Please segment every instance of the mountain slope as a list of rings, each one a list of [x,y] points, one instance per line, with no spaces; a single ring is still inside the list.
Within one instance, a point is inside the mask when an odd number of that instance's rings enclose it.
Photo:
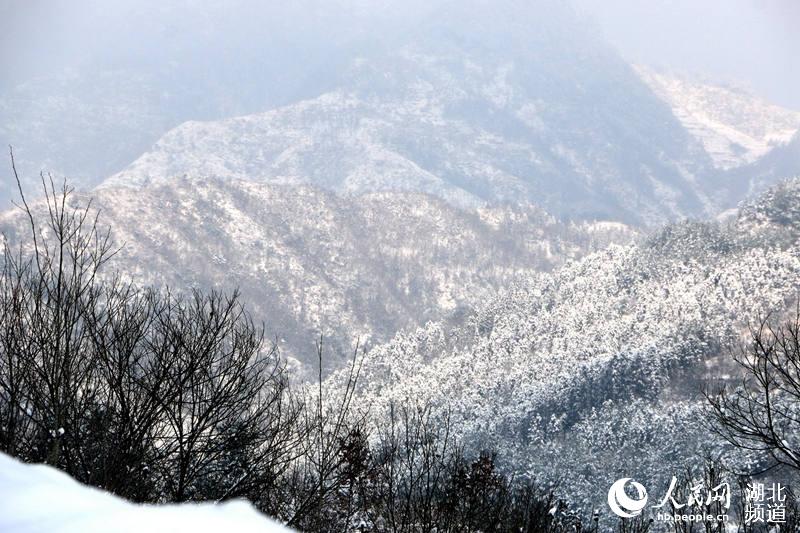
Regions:
[[[606,492],[596,490],[621,477],[634,477],[649,486],[666,486],[670,477],[701,458],[704,451],[724,449],[702,427],[701,385],[709,378],[725,378],[733,371],[720,356],[740,339],[749,322],[792,308],[800,281],[800,179],[779,187],[745,207],[730,227],[714,223],[683,223],[666,227],[639,245],[613,246],[547,273],[532,274],[497,297],[478,306],[461,327],[435,323],[396,336],[391,342],[373,349],[364,359],[358,401],[380,415],[389,412],[390,405],[427,404],[447,415],[456,433],[475,446],[498,450],[514,469],[556,487],[580,507],[600,504]],[[723,456],[732,463],[749,460],[730,451]],[[340,375],[331,377],[331,390],[338,390]]]
[[[637,66],[636,70],[648,86],[673,109],[675,115],[689,132],[700,141],[718,168],[729,169],[753,163],[776,147],[787,144],[800,127],[800,113],[773,105],[741,90],[692,81],[685,77],[664,74],[643,66]]]
[[[103,189],[93,194],[93,205],[102,211],[101,220],[109,225],[116,242],[125,245],[111,266],[142,284],[166,284],[179,289],[192,287],[240,289],[244,301],[257,320],[265,320],[269,334],[277,336],[286,355],[314,364],[314,342],[324,333],[332,365],[350,353],[357,338],[370,343],[388,339],[395,331],[458,312],[461,307],[489,296],[523,272],[545,270],[615,241],[629,242],[636,234],[622,224],[563,224],[538,209],[530,207],[460,210],[438,199],[418,193],[381,193],[343,197],[314,188],[278,186],[242,181],[180,179],[142,189]],[[18,210],[4,214],[0,226],[10,236],[26,222]],[[89,196],[74,198],[79,205],[88,201]]]
[[[735,198],[749,196],[756,194],[785,179],[800,176],[800,133],[797,133],[788,143],[774,148],[763,157],[751,164],[728,170],[716,178],[721,188],[733,192],[733,196],[727,200],[727,206],[734,206],[736,202]]]

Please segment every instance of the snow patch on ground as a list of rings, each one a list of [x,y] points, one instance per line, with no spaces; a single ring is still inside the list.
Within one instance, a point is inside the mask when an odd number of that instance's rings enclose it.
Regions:
[[[118,533],[139,532],[201,533],[205,532],[232,531],[240,533],[287,533],[289,530],[257,512],[247,501],[234,501],[218,504],[209,503],[173,505],[136,505],[97,489],[81,485],[62,472],[48,466],[24,464],[0,452],[0,531],[20,533],[88,533],[114,531]]]

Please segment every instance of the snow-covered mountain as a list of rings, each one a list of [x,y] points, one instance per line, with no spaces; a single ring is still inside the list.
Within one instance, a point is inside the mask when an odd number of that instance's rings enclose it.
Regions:
[[[190,287],[238,289],[257,321],[265,320],[268,332],[279,339],[284,354],[312,364],[315,341],[324,333],[331,361],[349,354],[356,340],[371,343],[387,340],[397,331],[447,316],[492,294],[524,272],[546,270],[614,242],[630,242],[637,233],[620,223],[561,223],[537,208],[520,206],[461,210],[437,198],[418,193],[376,193],[345,197],[306,186],[292,187],[242,181],[203,179],[178,179],[140,189],[103,189],[92,193],[93,205],[101,211],[101,221],[109,226],[116,242],[125,245],[110,267],[143,284],[167,284],[180,290]],[[19,210],[3,214],[0,228],[9,235],[26,223]],[[89,196],[74,199],[85,203]]]
[[[454,430],[476,448],[495,449],[510,460],[513,469],[555,486],[580,508],[590,509],[607,497],[604,491],[616,478],[632,476],[651,486],[667,485],[670,476],[701,459],[705,450],[717,458],[724,445],[711,439],[701,425],[704,400],[699,394],[705,379],[729,379],[734,371],[720,355],[733,348],[751,323],[770,314],[776,321],[794,309],[800,285],[800,179],[779,186],[743,208],[729,224],[685,222],[663,228],[638,245],[614,246],[567,264],[550,273],[535,273],[475,308],[459,326],[434,321],[418,329],[398,334],[393,340],[368,352],[362,365],[359,404],[369,406],[371,413],[389,413],[389,405],[428,404],[448,416]],[[723,456],[733,466],[749,459],[728,450]],[[330,377],[330,390],[339,390],[341,375]]]
[[[729,169],[755,162],[775,147],[787,144],[800,128],[800,112],[789,110],[769,103],[741,89],[694,81],[685,76],[663,73],[640,65],[635,68],[642,78],[658,96],[670,105],[675,115],[689,132],[700,141],[718,168]]]
[[[545,1],[533,3],[507,2],[498,5],[478,1],[444,6],[408,31],[363,49],[339,72],[337,88],[319,96],[265,112],[216,121],[189,121],[166,133],[148,152],[105,182],[106,186],[137,186],[183,176],[243,179],[272,183],[307,183],[346,194],[399,189],[432,193],[461,206],[476,206],[488,201],[529,201],[556,215],[646,223],[714,212],[715,206],[702,181],[713,165],[699,142],[687,132],[671,110],[606,43],[559,2]]]

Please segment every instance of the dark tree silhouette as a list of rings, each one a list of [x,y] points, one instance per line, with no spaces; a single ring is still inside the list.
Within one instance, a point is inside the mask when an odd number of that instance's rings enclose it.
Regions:
[[[45,462],[63,469],[78,480],[101,487],[137,501],[176,501],[250,496],[277,489],[278,480],[291,465],[303,436],[299,423],[302,406],[290,395],[285,367],[274,346],[265,344],[263,333],[239,302],[239,294],[202,293],[174,294],[168,289],[141,289],[114,274],[101,272],[116,252],[109,233],[101,230],[91,203],[77,208],[72,189],[42,175],[44,199],[32,208],[18,186],[30,236],[13,247],[5,238],[0,276],[0,450],[28,461]]]
[[[800,470],[800,308],[791,320],[779,326],[772,326],[768,320],[763,320],[750,331],[750,341],[747,347],[732,356],[743,371],[743,376],[737,386],[723,386],[705,393],[713,420],[712,430],[738,448],[768,453],[774,463]]]

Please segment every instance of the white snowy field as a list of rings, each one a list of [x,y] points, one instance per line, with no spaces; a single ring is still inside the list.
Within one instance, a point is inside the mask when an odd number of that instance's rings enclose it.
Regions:
[[[47,466],[24,464],[0,452],[0,533],[47,533],[146,532],[194,533],[228,531],[244,533],[285,533],[289,530],[257,512],[250,504],[244,501],[233,501],[222,504],[142,505],[133,504],[97,489],[81,485],[62,472]]]

